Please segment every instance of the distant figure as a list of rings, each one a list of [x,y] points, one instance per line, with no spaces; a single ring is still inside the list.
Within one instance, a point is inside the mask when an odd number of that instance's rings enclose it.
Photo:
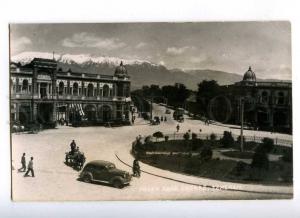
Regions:
[[[165,115],[164,119],[165,123],[167,121],[167,117]]]
[[[178,133],[180,128],[179,124],[178,123],[176,127],[177,131]]]
[[[161,116],[161,122],[165,121],[164,120],[163,116]]]
[[[137,159],[136,158],[133,162],[133,169],[132,167],[133,171],[133,176],[138,177],[140,177],[140,168],[139,163]]]
[[[21,158],[21,162],[22,166],[20,169],[17,170],[20,172],[25,172],[26,170],[26,160],[25,155],[26,155],[24,152]]]
[[[25,173],[24,177],[28,176],[28,173],[31,172],[31,176],[34,177],[35,177],[33,167],[33,158],[32,156],[28,164],[28,168],[26,173]]]
[[[200,132],[202,132],[202,129],[199,129]]]
[[[75,140],[72,140],[71,145],[70,143],[71,153],[73,155],[77,146],[76,145]]]

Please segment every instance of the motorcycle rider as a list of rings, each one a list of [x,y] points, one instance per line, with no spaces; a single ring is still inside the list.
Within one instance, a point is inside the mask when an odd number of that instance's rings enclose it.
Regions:
[[[136,158],[133,162],[133,176],[140,177],[140,168],[139,163],[137,159]]]

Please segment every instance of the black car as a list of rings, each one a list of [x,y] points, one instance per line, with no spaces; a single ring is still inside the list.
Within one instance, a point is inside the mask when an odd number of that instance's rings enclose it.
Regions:
[[[112,163],[107,161],[99,160],[95,160],[86,164],[79,176],[84,182],[100,182],[113,185],[113,186],[117,188],[121,188],[129,184],[131,180],[131,176],[128,172],[117,169],[115,165]]]

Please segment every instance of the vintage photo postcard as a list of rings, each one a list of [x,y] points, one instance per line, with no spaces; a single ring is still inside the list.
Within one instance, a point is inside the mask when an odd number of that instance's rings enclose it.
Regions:
[[[10,57],[9,64],[10,82],[11,173],[12,201],[87,201],[110,200],[228,200],[269,199],[293,199],[293,149],[291,43],[291,23],[284,21],[267,22],[206,22],[184,23],[102,23],[10,24]]]

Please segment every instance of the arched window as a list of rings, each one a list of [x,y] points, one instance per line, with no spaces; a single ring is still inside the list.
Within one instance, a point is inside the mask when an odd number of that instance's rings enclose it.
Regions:
[[[277,99],[277,103],[281,105],[285,104],[284,103],[284,99],[285,101],[284,97],[284,93],[282,92],[278,92]]]
[[[109,95],[109,87],[106,83],[103,87],[103,97],[108,97]]]
[[[22,83],[22,92],[28,92],[28,80],[26,79],[24,79]]]
[[[89,83],[87,89],[88,89],[87,92],[87,96],[89,97],[93,97],[93,92],[94,88],[93,84]]]
[[[63,95],[64,91],[64,84],[65,83],[61,82],[60,81],[58,89],[58,93],[59,95]]]
[[[77,96],[78,94],[78,84],[76,81],[73,85],[73,95]]]
[[[268,103],[269,99],[268,92],[264,91],[262,93],[262,98],[261,99],[262,103]]]

